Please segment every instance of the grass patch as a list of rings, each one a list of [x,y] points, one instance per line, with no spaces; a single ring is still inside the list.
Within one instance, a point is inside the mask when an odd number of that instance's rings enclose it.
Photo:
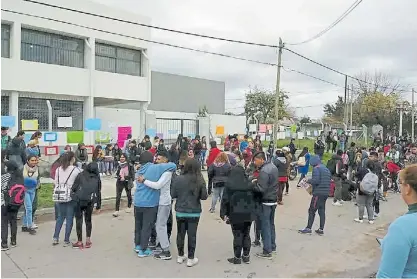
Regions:
[[[54,207],[54,203],[52,199],[54,184],[50,183],[43,183],[42,182],[41,187],[38,191],[38,208],[49,208]]]

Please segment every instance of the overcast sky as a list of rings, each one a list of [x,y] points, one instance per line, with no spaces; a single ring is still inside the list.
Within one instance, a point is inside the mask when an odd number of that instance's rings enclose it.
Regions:
[[[102,3],[117,7],[150,17],[153,25],[209,35],[277,45],[280,35],[286,43],[295,43],[307,39],[321,31],[340,16],[355,1],[351,0],[261,0],[256,1],[244,0],[213,0],[209,1],[195,0],[94,0]],[[287,47],[331,67],[355,76],[362,71],[379,71],[391,76],[405,85],[417,88],[417,0],[365,0],[337,26],[320,38],[304,45]],[[250,85],[268,89],[274,89],[276,80],[276,67],[267,66],[162,46],[153,44],[151,54],[152,70],[222,81],[226,82],[226,111],[243,112],[244,95]],[[336,100],[338,95],[343,95],[343,88],[337,87],[291,72],[283,71],[281,75],[281,88],[289,92],[291,106],[297,107],[296,111],[298,116],[307,115],[317,119],[323,115],[322,104]],[[152,30],[152,39],[169,43],[268,62],[276,63],[277,57],[275,49],[229,43],[182,35],[164,31]],[[283,57],[283,67],[298,70],[344,86],[344,77],[317,66],[285,51]],[[410,98],[410,93],[404,97]]]

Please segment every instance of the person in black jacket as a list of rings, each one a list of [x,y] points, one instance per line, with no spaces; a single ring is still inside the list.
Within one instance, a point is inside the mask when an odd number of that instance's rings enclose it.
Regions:
[[[203,149],[202,143],[200,142],[200,138],[195,137],[193,149],[195,158],[196,159],[200,162],[201,162],[202,149]]]
[[[212,203],[211,204],[210,213],[214,213],[217,202],[219,200],[221,201],[222,199],[224,188],[228,179],[228,176],[230,172],[231,166],[227,155],[225,152],[221,152],[215,159],[213,164],[209,166],[208,173],[208,179],[212,181],[213,189]]]
[[[239,166],[236,166],[231,169],[229,178],[226,184],[224,193],[221,204],[220,216],[226,223],[230,223],[234,239],[233,241],[234,257],[226,259],[233,264],[239,264],[243,261],[245,263],[250,263],[250,251],[251,247],[250,230],[252,222],[255,218],[255,204],[253,186],[250,182],[243,167]]]
[[[83,217],[86,224],[86,241],[85,248],[90,248],[92,245],[91,239],[92,225],[92,215],[95,202],[96,204],[96,210],[100,210],[101,206],[101,182],[98,164],[96,162],[92,162],[87,165],[84,171],[77,176],[71,189],[72,193],[72,200],[76,203],[75,208],[76,229],[78,241],[72,244],[73,248],[83,249],[84,247],[82,240],[82,231]]]
[[[278,171],[278,191],[277,195],[278,199],[277,201],[279,205],[283,205],[283,192],[285,187],[288,180],[288,167],[290,163],[287,159],[285,155],[281,150],[277,150],[275,159],[273,160],[273,164],[277,167]]]
[[[127,154],[121,154],[119,164],[116,171],[116,195],[115,212],[113,213],[113,217],[119,217],[119,212],[122,192],[125,190],[128,201],[128,208],[126,209],[126,213],[130,213],[132,204],[132,197],[131,190],[133,187],[133,182],[135,175],[134,168],[127,160]]]
[[[137,144],[135,140],[132,140],[129,144],[129,157],[128,162],[132,165],[134,165],[137,160],[137,156],[140,155],[140,152],[137,146]],[[150,143],[149,140],[148,142]],[[146,151],[146,148],[145,149]]]

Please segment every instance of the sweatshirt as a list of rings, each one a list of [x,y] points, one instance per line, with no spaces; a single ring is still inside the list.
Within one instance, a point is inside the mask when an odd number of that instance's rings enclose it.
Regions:
[[[155,181],[145,180],[144,183],[146,186],[156,190],[160,190],[160,192],[159,205],[162,206],[171,205],[172,198],[171,197],[171,188],[170,186],[173,173],[169,171],[167,171],[162,174],[158,181],[154,182]]]

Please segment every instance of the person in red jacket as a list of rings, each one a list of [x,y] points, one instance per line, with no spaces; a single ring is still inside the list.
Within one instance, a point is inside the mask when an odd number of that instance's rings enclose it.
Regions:
[[[216,158],[221,152],[221,150],[217,148],[217,144],[216,141],[211,141],[210,144],[211,149],[210,149],[208,157],[206,161],[207,166],[207,170],[214,162],[214,161]],[[208,195],[211,195],[212,189],[212,181],[213,180],[209,179],[208,184]]]
[[[392,181],[392,190],[393,188],[394,192],[398,192],[399,191],[398,182],[397,184],[398,175],[399,171],[400,173],[401,168],[391,160],[389,162],[388,160],[386,167],[388,171]]]
[[[245,163],[245,167],[247,167],[251,161],[253,156],[253,152],[252,151],[254,146],[253,142],[249,142],[248,147],[244,150],[243,155],[242,153]]]

